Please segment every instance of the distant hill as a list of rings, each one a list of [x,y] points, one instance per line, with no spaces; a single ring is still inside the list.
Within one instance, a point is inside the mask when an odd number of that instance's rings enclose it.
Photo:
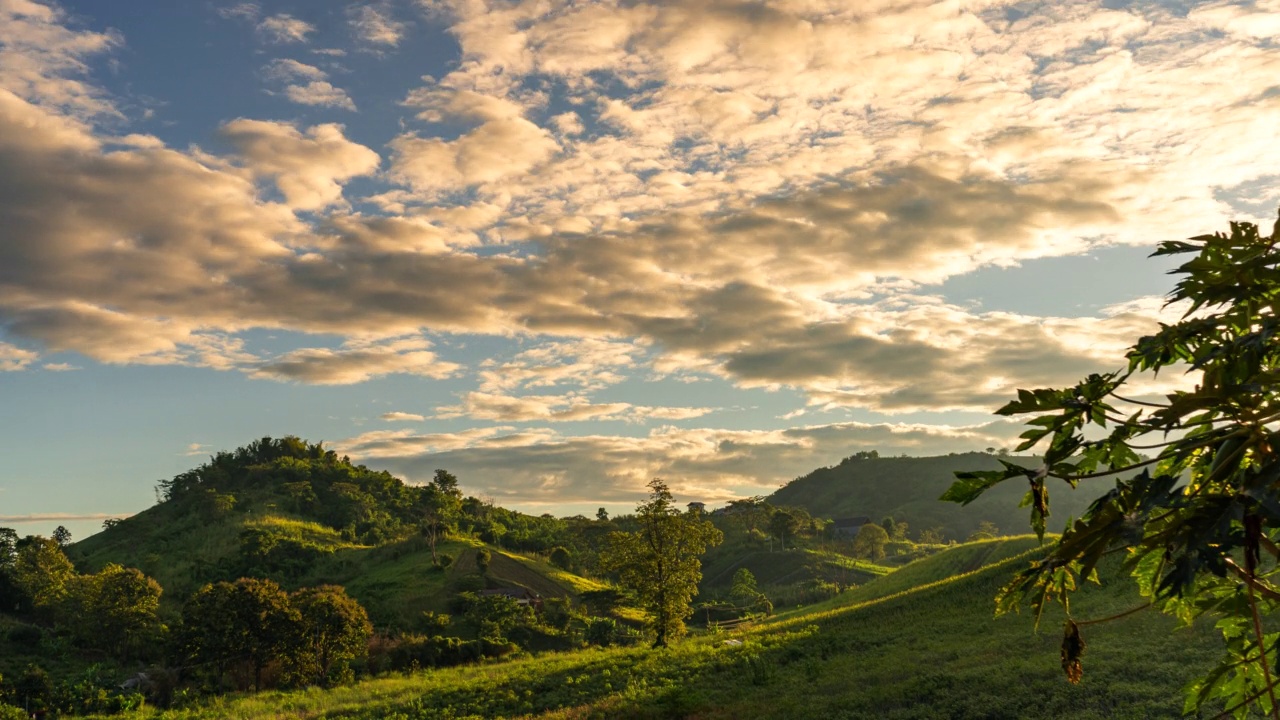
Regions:
[[[1022,534],[1028,531],[1029,510],[1018,506],[1028,489],[1027,483],[1011,480],[1001,484],[967,507],[937,500],[954,482],[954,471],[993,470],[1002,467],[994,456],[983,453],[966,453],[935,457],[848,458],[836,466],[818,469],[789,483],[767,498],[775,506],[801,506],[816,516],[832,519],[865,515],[877,522],[887,516],[908,523],[913,534],[925,529],[941,528],[945,539],[964,540],[984,521],[992,521],[1004,534]],[[1079,517],[1096,497],[1111,486],[1108,480],[1100,479],[1073,492],[1065,482],[1050,482],[1050,530],[1061,531],[1069,517]],[[1009,461],[1032,466],[1038,463],[1038,458],[1010,456]]]
[[[406,484],[385,472],[375,472],[314,444],[290,437],[280,439],[263,438],[235,451],[218,453],[199,467],[162,483],[163,501],[69,547],[68,554],[81,571],[94,572],[111,562],[140,569],[163,586],[162,606],[172,613],[202,584],[247,576],[271,578],[287,588],[332,584],[343,585],[367,610],[380,629],[412,630],[425,610],[444,612],[465,576],[476,576],[475,553],[486,546],[492,557],[484,581],[493,587],[521,586],[547,597],[573,596],[602,585],[552,566],[528,553],[499,548],[467,535],[442,542],[436,551],[455,560],[446,571],[434,566],[428,543],[419,531],[423,488]],[[497,508],[478,508],[501,516],[507,526],[544,521]],[[477,520],[469,514],[462,520],[474,524]]]

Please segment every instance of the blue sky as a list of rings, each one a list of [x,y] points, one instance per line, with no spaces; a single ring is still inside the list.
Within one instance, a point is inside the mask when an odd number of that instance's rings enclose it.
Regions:
[[[1157,241],[1220,229],[1228,218],[1269,221],[1280,195],[1275,185],[1280,3],[1036,2],[893,0],[588,2],[564,0],[431,0],[135,3],[0,1],[0,396],[8,412],[0,416],[0,524],[43,534],[64,523],[79,537],[152,503],[154,483],[258,437],[300,434],[415,482],[448,467],[470,493],[527,511],[565,513],[631,509],[651,476],[665,476],[681,497],[714,503],[761,492],[863,449],[925,455],[1011,445],[1018,429],[989,415],[1015,388],[1057,385],[1121,364],[1126,345],[1160,321],[1169,264],[1145,258]],[[1164,377],[1145,391],[1163,392],[1187,380]]]

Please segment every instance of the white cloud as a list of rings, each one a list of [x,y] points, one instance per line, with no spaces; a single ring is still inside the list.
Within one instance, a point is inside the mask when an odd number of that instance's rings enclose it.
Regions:
[[[264,19],[257,25],[257,29],[268,41],[276,43],[299,43],[306,42],[308,35],[315,31],[315,27],[311,24],[287,14],[276,14]]]
[[[350,25],[357,38],[368,44],[394,47],[398,45],[407,25],[393,18],[389,2],[381,2],[376,4],[353,6],[348,11]]]

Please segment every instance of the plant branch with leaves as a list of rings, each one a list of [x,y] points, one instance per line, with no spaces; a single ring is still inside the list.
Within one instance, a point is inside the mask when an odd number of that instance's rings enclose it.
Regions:
[[[1079,628],[1089,623],[1072,619],[1070,597],[1083,579],[1095,580],[1103,557],[1121,551],[1141,594],[1155,607],[1188,623],[1209,612],[1219,617],[1226,653],[1218,667],[1189,686],[1187,712],[1209,703],[1226,706],[1225,716],[1260,711],[1280,719],[1276,701],[1277,633],[1267,633],[1264,620],[1280,609],[1280,578],[1276,578],[1277,542],[1280,537],[1280,455],[1277,451],[1280,410],[1280,220],[1271,236],[1262,236],[1254,223],[1232,222],[1229,232],[1161,243],[1154,256],[1194,255],[1171,273],[1181,276],[1167,303],[1186,310],[1179,321],[1141,339],[1129,350],[1126,369],[1089,376],[1071,388],[1018,390],[1018,398],[996,411],[1002,416],[1031,415],[1017,452],[1039,448],[1044,460],[1033,468],[1002,458],[1000,471],[956,472],[957,480],[942,498],[967,505],[1001,481],[1026,481],[1032,528],[1043,541],[1050,511],[1050,490],[1060,482],[1073,491],[1082,483],[1113,481],[1083,516],[1070,524],[1045,557],[1017,575],[996,600],[998,615],[1030,602],[1038,625],[1044,609],[1056,601],[1066,613],[1062,661],[1069,680],[1079,682],[1084,644]],[[1186,372],[1198,380],[1193,389],[1173,392],[1156,401],[1132,389],[1137,381],[1163,371]],[[1160,451],[1153,459],[1138,455],[1139,449]]]

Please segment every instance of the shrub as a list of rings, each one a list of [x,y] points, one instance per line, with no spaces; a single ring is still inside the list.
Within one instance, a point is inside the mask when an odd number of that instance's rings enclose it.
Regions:
[[[568,571],[572,566],[572,556],[570,552],[562,546],[555,546],[550,553],[549,560],[552,565],[560,569]]]
[[[587,626],[585,638],[588,643],[603,647],[611,645],[615,642],[618,630],[616,621],[611,618],[597,618],[589,619]]]
[[[482,548],[476,552],[476,564],[480,574],[487,573],[491,560],[491,554],[488,549]]]

